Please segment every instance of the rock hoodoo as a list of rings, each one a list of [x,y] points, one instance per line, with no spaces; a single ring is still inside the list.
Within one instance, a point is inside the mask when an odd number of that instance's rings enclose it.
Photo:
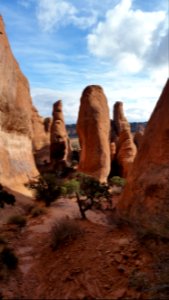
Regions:
[[[169,186],[168,182],[169,174],[169,102],[169,80],[168,80],[153,112],[145,130],[145,133],[139,150],[128,179],[128,183],[124,190],[124,194],[118,206],[119,212],[122,215],[128,218],[143,227],[144,226],[152,232],[153,231],[163,236],[169,236],[169,231],[168,227],[169,221]]]
[[[27,181],[27,179],[37,174],[32,149],[32,144],[34,144],[34,149],[37,148],[44,131],[44,127],[40,117],[32,104],[32,101],[30,95],[29,84],[26,78],[23,74],[18,64],[13,55],[5,32],[5,28],[2,17],[0,15],[0,30],[3,34],[0,35],[0,51],[1,55],[0,66],[0,141],[0,182],[3,184],[7,184]]]
[[[50,148],[50,156],[51,162],[54,167],[61,166],[65,166],[69,159],[71,154],[71,150],[70,143],[67,133],[63,115],[62,107],[62,103],[61,100],[60,100],[53,104],[53,120],[51,126],[51,130],[50,143],[51,141]]]
[[[142,126],[140,124],[137,130],[134,135],[134,142],[138,149],[140,148],[141,142],[142,142],[145,128]]]
[[[116,102],[114,106],[113,119],[111,123],[111,144],[114,142],[116,145],[116,154],[114,154],[112,162],[112,168],[113,168],[115,164],[118,171],[119,175],[123,177],[127,177],[137,152],[136,147],[133,141],[133,137],[131,133],[130,125],[125,116],[124,117],[123,107],[123,103],[121,102]]]
[[[79,114],[77,124],[77,131],[79,138],[81,149],[79,168],[79,171],[83,172],[96,178],[101,182],[106,182],[110,171],[110,122],[109,111],[106,97],[105,96],[103,90],[100,86],[93,85],[88,87],[82,92]]]

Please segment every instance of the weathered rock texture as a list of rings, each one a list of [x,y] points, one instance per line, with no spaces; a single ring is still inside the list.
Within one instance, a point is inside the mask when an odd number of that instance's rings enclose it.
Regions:
[[[51,163],[56,167],[60,165],[61,165],[65,166],[69,159],[71,154],[71,150],[70,143],[67,133],[63,115],[62,107],[62,103],[59,99],[53,106],[53,120],[51,126],[51,136],[50,153]]]
[[[107,100],[101,87],[93,85],[87,87],[82,94],[79,113],[77,124],[77,131],[81,147],[80,161],[78,170],[92,176],[97,179],[101,182],[106,182],[110,171],[110,122],[109,111],[107,103]]]
[[[137,130],[134,135],[134,142],[138,149],[140,148],[141,142],[142,142],[145,128],[142,126],[140,124]]]
[[[128,183],[124,191],[124,194],[118,206],[119,213],[132,221],[132,222],[137,223],[142,227],[146,227],[151,232],[155,232],[163,236],[169,236],[169,226],[168,228],[169,220],[169,178],[169,80],[168,80],[159,100],[146,127],[144,137],[134,163],[132,170],[128,179]]]
[[[0,52],[1,56],[0,61],[0,182],[4,184],[10,184],[10,182],[23,181],[27,180],[28,178],[37,174],[32,151],[32,141],[36,141],[37,145],[39,138],[39,134],[37,134],[35,128],[37,128],[37,119],[39,123],[40,118],[33,106],[31,100],[28,81],[21,71],[18,64],[13,55],[6,35],[2,17],[0,17],[0,40]]]
[[[119,175],[123,177],[127,177],[132,165],[137,152],[136,147],[133,141],[133,137],[131,133],[130,125],[124,115],[123,108],[123,103],[121,102],[116,102],[114,106],[114,118],[112,122],[111,123],[111,146],[113,142],[114,142],[116,146],[116,154],[115,152],[113,156],[111,152],[112,164],[112,169],[116,164],[116,170],[114,171],[118,173],[118,176]]]

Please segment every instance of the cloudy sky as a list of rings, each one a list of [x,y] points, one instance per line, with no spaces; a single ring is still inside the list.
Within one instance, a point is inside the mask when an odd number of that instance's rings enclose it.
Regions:
[[[169,63],[168,50],[168,22],[169,12],[168,1],[164,0],[61,0],[0,0],[0,13],[4,19],[9,40],[14,54],[20,64],[22,70],[29,80],[33,101],[42,116],[51,116],[52,103],[59,99],[63,100],[64,112],[66,123],[75,123],[77,118],[80,97],[83,90],[87,85],[98,84],[102,86],[108,99],[111,116],[114,101],[123,101],[126,115],[130,121],[145,121],[149,118],[169,74],[168,67]]]

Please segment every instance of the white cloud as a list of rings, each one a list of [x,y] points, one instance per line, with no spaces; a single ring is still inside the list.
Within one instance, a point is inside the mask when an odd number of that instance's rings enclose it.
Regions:
[[[37,16],[39,23],[41,27],[44,31],[48,31],[54,28],[72,23],[73,24],[83,29],[87,28],[91,26],[96,23],[97,17],[97,13],[93,10],[92,9],[89,13],[85,11],[80,11],[71,3],[67,1],[61,0],[38,0],[37,12]]]
[[[154,33],[158,33],[158,40],[160,44],[161,32],[167,31],[161,26],[165,21],[166,13],[163,11],[146,12],[139,10],[132,10],[132,0],[123,0],[112,9],[107,11],[105,21],[97,23],[97,25],[87,37],[89,51],[94,55],[103,58],[108,58],[112,60],[114,64],[119,66],[121,70],[133,73],[139,72],[144,66],[148,58],[148,54],[155,44],[156,37]]]
[[[148,120],[158,100],[161,93],[162,88],[165,84],[165,80],[161,85],[154,85],[154,79],[148,80],[147,78],[141,79],[134,79],[122,77],[119,76],[115,81],[108,84],[104,83],[102,86],[108,101],[110,111],[110,115],[112,118],[113,106],[116,101],[122,101],[124,104],[124,111],[126,116],[130,122],[142,122]],[[46,116],[51,116],[52,110],[52,106],[54,102],[60,99],[63,101],[63,111],[66,124],[76,123],[80,102],[80,98],[83,90],[85,86],[81,87],[77,85],[75,85],[63,90],[59,89],[39,88],[33,88],[31,94],[35,105],[38,109],[41,115]]]
[[[44,31],[47,31],[51,29],[55,26],[60,24],[61,23],[66,23],[76,15],[76,8],[71,4],[65,1],[51,0],[38,0],[38,2],[37,15],[40,26],[42,27]]]

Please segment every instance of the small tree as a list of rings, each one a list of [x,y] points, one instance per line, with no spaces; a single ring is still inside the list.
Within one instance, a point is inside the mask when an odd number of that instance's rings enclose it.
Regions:
[[[102,198],[106,198],[110,203],[110,197],[109,188],[107,184],[102,184],[97,180],[94,178],[93,177],[82,174],[79,174],[78,176],[80,183],[80,192],[78,193],[76,193],[77,201],[82,217],[82,218],[86,218],[85,211],[92,208],[94,206],[96,206],[98,209],[99,200]],[[81,199],[81,195],[85,196],[87,199],[87,201],[85,201]]]
[[[45,173],[45,174],[38,176],[36,180],[30,182],[28,186],[32,189],[35,190],[35,196],[37,200],[41,200],[45,202],[46,206],[50,206],[50,204],[58,198],[61,194],[61,179],[57,177],[57,175],[53,173]]]

